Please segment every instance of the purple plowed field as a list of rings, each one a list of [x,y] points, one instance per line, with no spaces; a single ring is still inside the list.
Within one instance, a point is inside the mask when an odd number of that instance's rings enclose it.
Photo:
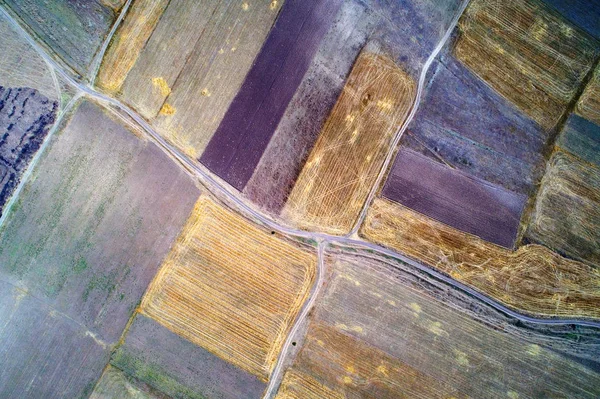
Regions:
[[[309,67],[322,39],[328,30],[341,4],[341,0],[291,0],[286,2],[280,15],[239,92],[232,103],[218,129],[200,158],[200,162],[241,192],[251,177],[277,126]]]
[[[510,248],[514,245],[522,211],[526,201],[526,196],[521,195],[472,177],[434,161],[409,149],[401,149],[396,159],[382,193],[385,197],[455,228],[478,236],[490,242]]]

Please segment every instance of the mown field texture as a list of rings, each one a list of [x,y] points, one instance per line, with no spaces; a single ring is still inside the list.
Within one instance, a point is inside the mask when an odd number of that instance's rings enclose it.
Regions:
[[[169,397],[197,399],[210,398],[233,399],[243,399],[260,398],[266,385],[256,377],[223,360],[166,328],[153,320],[138,314],[127,332],[124,342],[111,356],[111,365],[123,370],[128,379],[135,379],[140,387],[146,385]],[[115,399],[120,397],[116,391]]]
[[[256,2],[224,1],[211,0],[200,2],[189,0],[168,1],[137,1],[116,34],[104,59],[97,84],[101,88],[118,96],[152,122],[161,134],[191,157],[196,158],[202,153],[239,89],[281,8],[283,1],[260,0]]]
[[[594,62],[598,47],[598,41],[574,25],[539,0],[521,0],[501,3],[491,0],[472,1],[459,22],[460,35],[454,51],[456,57],[491,86],[545,128],[552,129],[564,114]]]
[[[257,376],[263,381],[267,380],[288,332],[311,287],[315,275],[316,261],[315,254],[297,247],[270,234],[203,196],[197,203],[193,214],[143,300],[141,311],[169,329],[227,361]]]
[[[464,283],[518,310],[539,315],[600,318],[597,304],[600,299],[600,275],[597,269],[576,261],[567,259],[540,245],[527,245],[512,251],[486,242],[468,234],[461,232],[402,206],[384,199],[376,199],[369,211],[360,234],[370,240],[392,248],[418,261],[443,272]]]
[[[82,76],[87,77],[93,58],[103,42],[117,16],[117,10],[99,0],[83,1],[74,1],[52,0],[43,1],[31,0],[3,0],[12,10],[40,40],[76,72]]]
[[[569,357],[563,356],[541,345],[537,334],[516,336],[493,328],[465,314],[465,310],[431,297],[422,289],[429,284],[422,279],[420,283],[406,284],[402,275],[385,263],[357,256],[339,255],[328,260],[333,273],[309,326],[304,344],[293,366],[286,374],[277,398],[451,398],[482,398],[569,397],[594,398],[599,394],[600,375]]]
[[[34,297],[46,311],[36,314],[27,308],[15,312],[4,328],[12,332],[12,338],[2,341],[7,346],[14,340],[27,347],[26,351],[10,350],[11,364],[2,368],[3,375],[14,382],[2,387],[10,387],[13,397],[79,397],[100,375],[109,355],[110,347],[118,341],[132,313],[186,220],[199,194],[191,178],[154,145],[141,139],[122,126],[117,118],[94,103],[84,100],[76,108],[72,116],[52,139],[0,230],[0,279],[22,290],[27,298]],[[46,348],[45,339],[27,339],[28,334],[43,336],[55,341]],[[67,384],[62,388],[51,388],[54,383]],[[72,364],[69,368],[62,367],[64,362]],[[64,327],[64,322],[75,327]]]
[[[577,104],[576,110],[577,114],[599,126],[600,124],[600,66],[598,66],[588,84],[585,88]]]
[[[118,33],[113,37],[102,61],[102,65],[95,82],[99,88],[113,94],[119,90],[128,74],[132,68],[151,35],[169,2],[168,0],[137,0],[132,3],[125,18],[118,29]]]
[[[513,247],[516,238],[521,216],[526,200],[525,195],[518,195],[502,188],[464,174],[407,149],[400,149],[382,191],[382,195],[407,207],[453,227],[480,237],[486,240],[509,248]]]
[[[582,161],[576,157],[559,151],[554,153],[548,164],[547,171],[538,194],[534,211],[529,226],[528,236],[536,242],[540,242],[559,252],[579,260],[600,266],[600,202],[600,168]]]
[[[313,149],[290,195],[283,211],[284,217],[300,227],[336,233],[346,233],[351,229],[365,201],[387,153],[387,149],[394,135],[407,116],[415,96],[415,82],[388,57],[370,52],[362,52],[355,64],[346,84]]]
[[[587,0],[573,0],[566,2],[562,0],[543,0],[545,4],[552,7],[561,13],[566,18],[573,23],[577,25],[596,38],[600,39],[600,4],[596,2],[591,2]]]

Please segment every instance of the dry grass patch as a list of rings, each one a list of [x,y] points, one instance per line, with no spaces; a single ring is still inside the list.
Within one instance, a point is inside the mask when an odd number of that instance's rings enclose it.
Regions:
[[[316,256],[274,236],[256,227],[241,217],[205,197],[200,198],[191,217],[144,299],[142,306],[143,312],[171,330],[224,359],[261,378],[267,380],[292,323],[309,293],[315,276]]]
[[[474,287],[480,291],[516,309],[530,313],[549,316],[600,318],[600,273],[597,269],[582,263],[564,258],[541,245],[526,245],[513,252],[452,228],[400,205],[384,199],[376,199],[369,211],[360,234],[373,241],[392,248],[415,259],[450,275],[458,281]]]
[[[391,140],[407,116],[415,94],[415,85],[412,79],[387,56],[363,52],[358,58],[345,86],[324,127],[291,193],[283,211],[284,217],[303,228],[316,229],[333,233],[347,233],[352,227],[382,166]]]

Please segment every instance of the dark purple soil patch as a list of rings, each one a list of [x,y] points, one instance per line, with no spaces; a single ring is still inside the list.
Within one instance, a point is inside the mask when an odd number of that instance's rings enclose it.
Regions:
[[[85,328],[68,317],[55,311],[43,302],[4,281],[0,280],[0,318],[2,326],[0,330],[0,398],[80,398],[87,397],[93,389],[96,382],[109,359],[110,349],[94,339]]]
[[[0,278],[26,288],[29,292],[92,331],[98,338],[112,344],[118,340],[133,311],[188,217],[199,194],[191,177],[154,145],[137,137],[103,109],[91,102],[82,101],[69,122],[54,136],[10,212],[0,233]]]
[[[462,173],[407,149],[400,149],[382,193],[384,197],[400,203],[405,206],[462,231],[476,235],[490,242],[510,248],[514,245],[522,211],[527,197],[506,190]]]
[[[268,144],[280,120],[309,67],[322,39],[328,30],[341,4],[341,0],[290,0],[285,3],[281,13],[235,99],[230,106],[225,116],[201,157],[200,161],[213,172],[240,191],[245,187]]]
[[[434,160],[443,162],[482,179],[520,193],[529,193],[543,173],[544,159],[542,155],[548,139],[548,133],[536,123],[517,110],[512,104],[499,95],[449,55],[443,55],[432,68],[434,72],[428,84],[418,112],[402,140],[402,145],[419,152]]]
[[[243,399],[260,398],[265,388],[265,384],[253,376],[208,352],[167,329],[153,320],[142,315],[137,315],[129,330],[123,345],[115,351],[111,359],[111,364],[139,380],[175,398],[208,398]]]
[[[22,174],[41,145],[55,119],[58,108],[57,102],[50,100],[34,89],[28,88],[8,88],[0,86],[0,216],[2,213],[3,207],[9,199],[19,182]]]

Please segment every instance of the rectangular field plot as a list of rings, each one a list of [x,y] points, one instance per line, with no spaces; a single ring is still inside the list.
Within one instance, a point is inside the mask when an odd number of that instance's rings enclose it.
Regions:
[[[38,1],[34,0],[3,0],[12,9],[44,44],[57,54],[62,60],[79,74],[86,78],[93,58],[103,42],[117,16],[117,11],[100,0],[74,1],[52,0]]]
[[[169,397],[180,398],[260,399],[266,385],[256,377],[223,360],[211,353],[178,335],[153,320],[138,314],[129,329],[123,343],[112,355],[111,364],[124,372],[127,378],[134,379]]]
[[[92,102],[81,101],[69,120],[53,138],[0,229],[0,278],[26,291],[52,310],[85,330],[89,340],[103,342],[106,347],[116,343],[132,313],[186,220],[200,192],[191,178],[154,145],[138,137],[121,125],[119,119]],[[64,348],[49,352],[35,341],[27,342],[29,352],[49,357],[46,363],[32,363],[29,374],[36,375],[35,367],[59,380],[77,378],[77,373],[61,372],[60,360],[63,353],[77,349],[66,342]],[[34,328],[47,330],[47,334],[60,336],[61,326],[43,326],[35,319]],[[12,368],[22,368],[25,364],[13,363],[4,372],[16,372]],[[44,375],[42,384],[50,383]],[[61,390],[50,390],[60,396]]]
[[[356,62],[348,80],[313,149],[288,199],[283,212],[285,218],[304,228],[322,230],[334,233],[346,233],[352,228],[386,156],[386,151],[395,133],[408,114],[414,96],[415,86],[413,80],[388,57],[363,51]]]
[[[403,274],[386,263],[360,256],[334,255],[329,258],[332,274],[308,328],[308,332],[298,357],[287,372],[277,398],[401,398],[501,398],[562,397],[595,398],[600,392],[600,374],[544,346],[536,334],[514,334],[498,330],[467,315],[463,309],[448,301],[447,297],[441,300],[429,295],[425,289],[432,281],[409,282]]]
[[[543,4],[541,0],[518,0],[500,3],[494,0],[477,0],[470,3],[459,24],[460,35],[454,51],[458,59],[496,90],[545,128],[552,129],[562,117],[593,64],[599,45],[598,41],[570,23],[554,10]]]
[[[141,311],[169,329],[227,361],[257,376],[263,381],[267,380],[286,336],[310,289],[315,275],[316,261],[315,255],[256,227],[244,219],[203,196],[197,203],[193,214],[144,298]]]
[[[371,241],[390,247],[418,261],[443,272],[464,283],[518,310],[530,313],[551,316],[599,318],[600,279],[596,270],[588,265],[565,258],[540,245],[527,245],[512,251],[487,242],[452,228],[402,206],[384,199],[376,199],[368,213],[360,234]]]
[[[600,266],[600,168],[582,161],[576,157],[559,151],[554,153],[550,160],[539,192],[536,201],[534,212],[529,225],[528,236],[536,242],[540,242],[561,253],[596,266]]]
[[[514,245],[521,216],[526,200],[525,195],[518,195],[502,188],[474,178],[456,171],[410,150],[401,149],[391,170],[382,192],[385,197],[458,229],[478,236],[488,241],[510,248]]]

